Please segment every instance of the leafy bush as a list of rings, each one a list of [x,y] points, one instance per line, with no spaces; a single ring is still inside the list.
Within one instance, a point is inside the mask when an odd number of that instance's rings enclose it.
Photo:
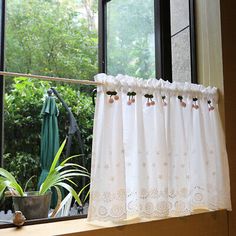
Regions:
[[[44,98],[47,93],[47,91],[54,83],[39,81],[35,81],[25,78],[15,78],[11,91],[5,94],[5,153],[7,153],[4,158],[4,167],[17,175],[21,173],[23,174],[25,169],[29,169],[29,175],[39,175],[40,136],[41,130],[41,119],[40,114],[43,104]],[[79,125],[84,143],[86,162],[86,167],[90,170],[90,158],[92,142],[93,119],[94,107],[90,95],[81,92],[67,84],[65,85],[57,85],[55,88],[71,109]],[[60,113],[58,120],[60,136],[62,140],[67,134],[68,130],[68,119],[66,111],[57,99],[58,108]],[[78,142],[75,138],[73,142],[71,155],[79,152],[78,146]],[[27,167],[26,162],[31,163],[31,167]],[[20,176],[24,182],[24,176]],[[21,160],[22,164],[18,164]]]
[[[20,153],[17,152],[15,156],[9,153],[5,154],[4,155],[4,164],[7,168],[7,169],[18,181],[21,185],[21,186],[25,186],[27,180],[31,178],[30,177],[34,176],[38,177],[39,169],[39,159],[37,155],[35,156],[31,154],[22,152]],[[28,189],[34,189],[34,186],[38,185],[37,184],[37,179],[39,178],[33,178],[31,182],[29,182]]]
[[[26,73],[64,77],[78,79],[92,79],[97,72],[97,63],[98,39],[97,30],[95,26],[97,6],[97,0],[86,1],[70,0],[53,0],[48,1],[42,0],[36,0],[32,1],[24,0],[12,0],[8,2],[6,14],[7,14],[6,31],[6,70]],[[91,14],[85,14],[87,9]]]
[[[21,152],[30,153],[34,155],[39,155],[40,134],[41,128],[41,123],[40,112],[42,108],[43,98],[47,88],[49,88],[49,83],[41,82],[33,82],[25,78],[17,78],[19,79],[14,79],[14,83],[11,91],[5,93],[5,107],[4,111],[5,121],[5,153],[10,153],[15,156],[17,152]]]

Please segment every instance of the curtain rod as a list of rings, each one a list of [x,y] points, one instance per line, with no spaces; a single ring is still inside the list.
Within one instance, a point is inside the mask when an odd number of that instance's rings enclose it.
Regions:
[[[104,85],[103,83],[99,82],[92,81],[88,80],[78,80],[66,78],[54,77],[45,76],[37,75],[27,74],[11,72],[0,71],[0,75],[6,76],[21,77],[25,77],[38,79],[42,80],[51,81],[63,82],[76,84],[93,85],[97,86],[98,85]]]

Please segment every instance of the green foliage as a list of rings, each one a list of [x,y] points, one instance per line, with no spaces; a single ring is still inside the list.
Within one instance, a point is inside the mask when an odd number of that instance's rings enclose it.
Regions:
[[[108,12],[108,33],[107,37],[108,49],[108,73],[115,75],[121,73],[144,78],[155,77],[155,61],[154,38],[154,0],[124,0],[122,1],[110,1],[107,8]]]
[[[12,86],[12,90],[8,93],[5,94],[5,153],[9,153],[4,157],[4,167],[14,173],[24,172],[24,169],[28,162],[32,164],[32,168],[28,168],[30,175],[29,177],[33,175],[39,175],[37,165],[39,165],[40,143],[41,121],[40,113],[43,105],[44,97],[47,91],[53,84],[48,82],[38,81],[22,78],[15,78]],[[80,93],[68,85],[59,85],[55,87],[61,96],[71,109],[75,117],[79,124],[81,131],[85,149],[86,166],[89,170],[90,167],[90,158],[92,143],[93,120],[94,108],[91,97],[82,92]],[[58,119],[60,133],[60,137],[65,137],[68,131],[68,118],[65,110],[62,106],[59,101],[57,101],[58,107],[60,113]],[[79,150],[77,140],[73,140],[72,153],[70,154],[77,154]],[[19,180],[21,184],[24,184],[24,179],[22,175]],[[10,159],[16,163],[22,162],[23,163],[14,166],[14,162],[9,162]],[[79,161],[82,158],[78,157]],[[32,162],[33,159],[36,162]]]
[[[45,93],[49,87],[49,83],[40,81],[34,82],[25,78],[14,79],[13,87],[9,94],[7,91],[5,94],[5,110],[4,108],[5,116],[5,153],[10,153],[14,156],[17,152],[21,152],[30,153],[33,155],[38,156],[39,154],[41,123],[40,112],[42,108],[43,102],[43,98]]]
[[[6,170],[2,168],[0,168],[0,199],[1,199],[4,192],[6,188],[10,191],[12,195],[14,195],[23,196],[24,194],[22,187],[20,186],[12,174]]]
[[[5,154],[4,155],[4,165],[7,169],[18,181],[21,185],[21,186],[25,186],[27,181],[27,180],[31,178],[31,176],[35,176],[39,175],[40,171],[39,156],[28,153],[21,152],[21,153],[17,152],[17,153],[13,155],[9,153]],[[27,189],[30,190],[34,189],[37,184],[37,178],[33,178],[29,183]]]
[[[97,0],[86,1],[82,0],[13,0],[8,2],[7,6],[6,39],[6,70],[27,73],[31,73],[79,79],[92,79],[97,72],[97,30],[95,26],[97,7]],[[13,159],[18,158],[19,155],[24,155],[26,159],[34,159],[39,164],[41,121],[40,112],[42,108],[43,102],[47,90],[53,85],[69,106],[79,124],[81,131],[85,149],[85,155],[87,159],[87,167],[89,168],[92,138],[93,114],[94,110],[90,96],[91,88],[80,86],[71,86],[45,82],[41,82],[24,78],[21,78],[12,80],[6,79],[5,108],[5,153]],[[59,121],[60,137],[64,137],[67,133],[67,127],[68,122],[66,111],[58,101],[58,107],[60,111]],[[17,168],[10,165],[5,154],[5,167],[16,173]],[[72,154],[78,153],[78,147],[77,140],[73,140]],[[31,175],[37,174],[39,168],[35,168]],[[23,164],[19,166],[23,169]]]
[[[70,179],[77,176],[89,177],[87,178],[91,177],[90,176],[86,168],[80,166],[80,165],[72,163],[68,163],[68,161],[72,159],[74,157],[70,157],[66,159],[57,166],[60,157],[66,143],[66,138],[60,147],[52,163],[51,167],[47,176],[43,183],[41,185],[39,190],[39,194],[41,195],[46,193],[46,192],[54,187],[59,191],[60,191],[60,187],[64,188],[65,189],[72,194],[72,195],[78,203],[78,204],[82,205],[78,195],[75,190],[70,186],[73,185],[78,186]]]
[[[89,186],[90,188],[90,183],[89,183],[83,187],[78,194],[79,198],[83,193],[86,189],[87,191],[87,192],[83,200],[83,202],[86,202],[87,199],[90,194],[90,190]]]
[[[86,1],[82,0],[12,0],[7,3],[6,40],[6,55],[5,64],[6,70],[27,73],[62,77],[78,79],[92,79],[97,72],[97,57],[98,39],[96,26],[97,8],[97,0]],[[90,169],[90,158],[92,142],[93,117],[94,109],[90,94],[91,88],[83,86],[75,86],[65,85],[33,80],[25,78],[19,78],[14,80],[6,79],[5,107],[4,112],[5,114],[4,167],[19,178],[19,182],[22,186],[30,176],[34,175],[38,176],[40,172],[39,165],[41,122],[40,114],[46,92],[53,85],[71,109],[80,127],[84,144],[86,161],[86,167]],[[58,120],[60,132],[60,137],[65,137],[68,131],[68,118],[65,110],[57,100],[57,102],[60,113]],[[72,154],[78,153],[78,142],[74,139],[72,145]],[[38,179],[33,179],[30,187],[35,187]],[[78,157],[75,161],[79,162],[82,157]]]
[[[92,79],[97,72],[97,46],[98,42],[97,35],[97,29],[95,28],[96,6],[96,0],[91,1],[65,0],[50,0],[52,1],[38,0],[29,1],[27,0],[10,0],[7,5],[6,44],[6,70],[11,71],[40,74],[79,79]],[[89,11],[85,17],[84,10]]]
[[[41,185],[38,194],[42,195],[53,188],[56,188],[60,192],[60,187],[64,188],[71,193],[77,202],[81,205],[81,202],[78,195],[74,189],[71,185],[77,185],[70,179],[77,176],[90,177],[90,176],[86,168],[80,166],[80,165],[72,163],[67,162],[73,158],[73,156],[68,158],[62,162],[58,166],[59,159],[61,155],[66,143],[66,138],[58,150],[58,151],[53,161],[49,172],[46,178]],[[14,176],[8,171],[0,167],[0,199],[7,188],[10,191],[11,195],[24,196],[26,195],[21,186],[16,180]]]

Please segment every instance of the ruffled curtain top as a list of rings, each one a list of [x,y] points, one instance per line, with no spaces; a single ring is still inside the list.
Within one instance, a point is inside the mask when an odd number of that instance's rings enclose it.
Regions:
[[[199,84],[175,82],[170,83],[169,81],[165,81],[161,79],[158,80],[154,78],[148,79],[136,78],[131,76],[123,75],[119,74],[116,76],[107,75],[103,73],[94,76],[96,82],[100,82],[104,84],[103,86],[98,86],[98,92],[104,92],[112,90],[127,92],[134,91],[137,93],[145,94],[150,93],[158,92],[164,95],[175,95],[177,96],[181,94],[183,96],[196,97],[205,99],[210,100],[214,103],[218,103],[218,95],[217,88],[209,86],[207,87]]]

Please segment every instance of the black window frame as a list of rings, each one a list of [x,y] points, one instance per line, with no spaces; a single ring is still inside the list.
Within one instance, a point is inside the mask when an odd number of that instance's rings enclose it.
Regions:
[[[189,0],[189,22],[190,40],[190,50],[191,68],[191,82],[196,84],[198,83],[197,76],[197,56],[196,37],[196,10],[195,5],[196,7],[195,0]]]
[[[170,4],[170,0],[154,0],[154,17],[155,39],[155,66],[156,78],[161,78],[168,81],[172,82],[172,63],[171,40],[171,27]],[[107,73],[107,5],[111,0],[99,0],[99,30],[98,28],[99,36],[99,48],[98,52],[99,72],[102,73]],[[195,29],[195,0],[189,0],[189,20],[190,42],[190,49],[191,53],[190,57],[191,61],[191,83],[197,83],[196,64],[196,52]]]
[[[0,144],[0,167],[3,166],[3,161],[4,143],[4,101],[5,85],[5,81],[4,76],[0,75],[0,135],[1,139]],[[4,69],[4,64],[5,44],[5,18],[6,4],[6,0],[0,0],[0,11],[1,9],[0,16],[0,47],[1,45],[0,52],[0,70],[3,71]]]

